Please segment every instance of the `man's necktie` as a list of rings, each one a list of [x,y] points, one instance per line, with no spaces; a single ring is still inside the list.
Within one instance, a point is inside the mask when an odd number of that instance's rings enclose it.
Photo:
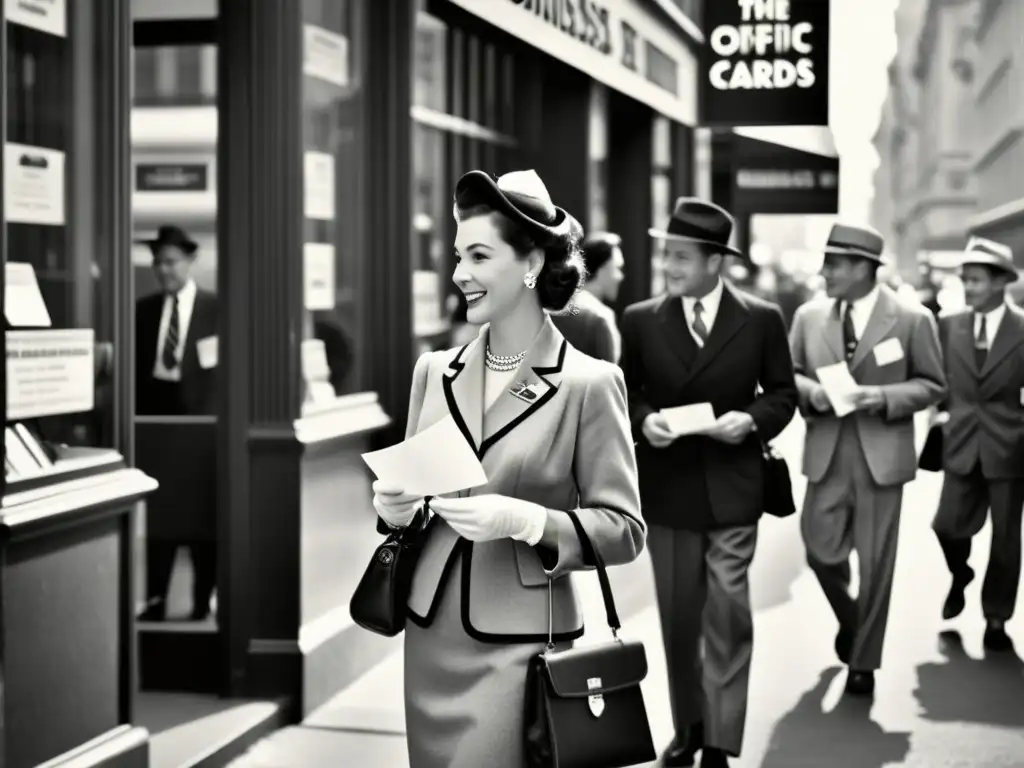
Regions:
[[[978,327],[978,331],[975,340],[975,358],[977,366],[979,370],[983,367],[988,354],[989,345],[986,320],[986,316],[981,313]]]
[[[694,314],[693,329],[701,341],[702,348],[706,344],[709,333],[702,316],[704,309],[701,302],[699,300],[695,302],[693,309]]]
[[[851,304],[848,302],[843,302],[842,307],[842,324],[843,342],[845,354],[845,358],[847,362],[851,361],[857,348],[858,341],[852,320],[851,309]]]
[[[162,352],[162,361],[164,366],[169,372],[178,367],[178,362],[176,354],[179,340],[179,316],[178,299],[176,295],[172,301],[172,307]]]

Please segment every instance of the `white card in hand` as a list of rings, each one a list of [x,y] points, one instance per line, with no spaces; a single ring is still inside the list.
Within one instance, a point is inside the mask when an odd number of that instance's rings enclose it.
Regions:
[[[392,489],[415,495],[438,496],[480,486],[487,482],[487,476],[475,451],[449,415],[436,424],[396,445],[376,451],[362,454],[363,459],[381,483]]]
[[[899,340],[895,338],[890,338],[882,341],[873,348],[873,352],[876,364],[880,367],[895,363],[904,358],[904,352]]]
[[[196,348],[200,366],[204,369],[209,369],[217,367],[219,351],[217,336],[210,336],[197,341]]]
[[[661,413],[665,418],[671,431],[677,436],[701,434],[706,432],[713,428],[717,420],[712,405],[707,402],[662,409]]]
[[[824,389],[827,396],[837,417],[841,418],[856,410],[852,397],[858,390],[859,386],[853,378],[845,361],[831,365],[818,368],[816,372],[818,380]]]

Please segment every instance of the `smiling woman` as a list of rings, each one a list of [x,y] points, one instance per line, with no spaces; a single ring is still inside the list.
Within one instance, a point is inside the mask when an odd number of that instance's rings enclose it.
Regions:
[[[406,720],[411,768],[519,767],[526,763],[523,743],[527,665],[549,644],[564,647],[583,633],[572,581],[559,576],[585,567],[582,545],[567,510],[574,510],[596,551],[608,565],[634,560],[645,543],[622,374],[615,365],[588,357],[567,344],[544,310],[561,311],[570,303],[584,276],[579,244],[582,228],[570,214],[553,204],[541,179],[532,171],[513,172],[497,178],[472,170],[455,185],[455,282],[467,300],[469,322],[483,325],[479,337],[460,349],[427,353],[420,358],[414,373],[406,435],[411,437],[446,418],[452,419],[484,465],[485,485],[428,501],[431,518],[408,596],[405,647]],[[380,529],[407,527],[427,505],[423,498],[375,484],[374,506],[381,520]]]

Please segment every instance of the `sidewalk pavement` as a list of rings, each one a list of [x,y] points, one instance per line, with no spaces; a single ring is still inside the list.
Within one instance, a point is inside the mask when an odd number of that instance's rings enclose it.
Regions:
[[[846,700],[841,694],[845,677],[831,650],[836,626],[813,575],[805,567],[797,517],[764,520],[751,576],[756,636],[744,754],[732,764],[738,768],[880,768],[891,765],[927,768],[1024,767],[1024,664],[1014,656],[1004,660],[983,659],[980,651],[979,578],[969,591],[967,612],[949,627],[963,634],[942,634],[939,611],[949,581],[929,527],[942,479],[924,472],[906,491],[901,529],[901,544],[883,669],[879,674],[874,704]],[[407,768],[402,707],[402,659],[400,653],[380,664],[301,724],[272,734],[231,765],[235,768]],[[672,737],[664,654],[647,556],[616,571],[616,585],[631,584],[623,634],[644,639],[650,661],[644,692],[656,745],[661,749]],[[584,643],[607,639],[599,588],[592,573],[577,575],[588,626]],[[798,499],[805,487],[798,475],[802,425],[796,422],[777,442],[792,466]],[[987,527],[975,548],[973,567],[983,569],[987,556]],[[1024,639],[1024,620],[1010,623],[1010,632]]]

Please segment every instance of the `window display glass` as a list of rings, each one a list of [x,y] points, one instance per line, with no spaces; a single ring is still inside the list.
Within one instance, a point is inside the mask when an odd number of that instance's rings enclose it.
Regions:
[[[653,121],[651,194],[652,228],[662,228],[666,225],[672,209],[672,185],[673,157],[671,135],[672,124],[668,118],[657,114]],[[665,289],[662,258],[663,254],[663,240],[651,239],[652,276],[651,295],[660,295]]]
[[[99,71],[90,20],[95,0],[81,0],[53,13],[38,16],[9,10],[6,27],[6,87],[5,204],[6,250],[4,254],[7,379],[5,479],[10,492],[12,482],[44,480],[65,470],[118,458],[115,453],[95,450],[118,448],[115,433],[114,350],[115,306],[113,271],[115,254],[101,245],[110,234],[111,202],[96,194],[96,178],[103,172],[99,158],[107,156],[95,88],[106,74]]]
[[[303,82],[304,182],[304,340],[301,357],[304,386],[304,414],[332,405],[336,397],[366,390],[362,325],[364,280],[361,267],[364,237],[363,206],[360,196],[364,149],[361,118],[364,107],[361,38],[353,33],[360,21],[362,3],[355,0],[303,0],[304,40]]]

